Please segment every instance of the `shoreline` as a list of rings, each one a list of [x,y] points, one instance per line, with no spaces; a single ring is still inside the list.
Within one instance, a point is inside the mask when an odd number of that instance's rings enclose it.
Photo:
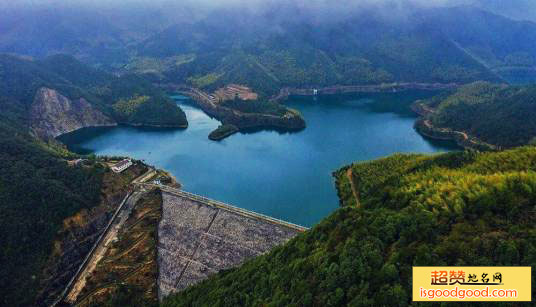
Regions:
[[[297,110],[288,109],[287,113],[282,116],[278,116],[270,114],[258,113],[247,113],[220,106],[212,102],[209,95],[201,90],[187,86],[175,85],[168,85],[168,88],[183,95],[190,97],[201,110],[211,117],[215,118],[220,121],[223,125],[230,124],[236,126],[241,132],[253,129],[262,128],[266,128],[282,130],[289,132],[302,131],[306,126],[305,121]],[[229,133],[226,137],[233,135]]]
[[[184,129],[188,128],[188,124],[184,125],[163,125],[153,124],[133,123],[120,123],[117,125],[122,125],[136,127],[158,128],[171,128]]]
[[[239,130],[236,126],[232,125],[221,125],[210,133],[208,136],[209,139],[213,141],[220,141],[238,132],[239,132]],[[225,132],[220,134],[221,130],[226,130]]]
[[[464,132],[453,130],[449,128],[442,128],[434,126],[430,120],[426,118],[436,111],[417,101],[410,107],[414,112],[420,116],[415,122],[414,125],[415,130],[420,134],[431,139],[453,141],[459,146],[465,149],[483,151],[493,151],[500,150],[500,148],[494,145],[485,142]]]
[[[90,125],[81,127],[61,133],[51,138],[55,140],[56,140],[61,137],[71,133],[73,133],[80,130],[88,128],[98,128],[115,127],[122,126],[139,127],[144,128],[142,127],[151,128],[167,128],[174,129],[172,128],[180,129],[184,129],[188,128],[188,124],[184,125],[156,125],[136,123],[117,123],[112,124],[94,125]]]
[[[278,94],[269,99],[270,101],[279,102],[286,100],[291,96],[308,96],[331,95],[359,93],[369,93],[392,92],[411,90],[439,90],[454,89],[460,86],[460,84],[454,83],[430,83],[402,82],[398,83],[390,83],[371,85],[351,85],[322,87],[298,88],[287,87],[281,88]]]
[[[115,127],[119,125],[120,124],[116,122],[112,124],[97,124],[79,127],[74,129],[71,129],[67,131],[57,134],[51,137],[52,139],[56,139],[67,134],[69,134],[82,129],[86,128],[90,128],[109,127]]]

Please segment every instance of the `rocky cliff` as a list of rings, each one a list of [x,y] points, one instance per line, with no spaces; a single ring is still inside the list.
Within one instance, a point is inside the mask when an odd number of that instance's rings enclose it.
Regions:
[[[82,98],[72,100],[64,96],[57,91],[53,89],[43,87],[38,90],[36,94],[30,110],[30,129],[36,136],[43,139],[54,138],[62,134],[74,131],[81,128],[96,126],[111,126],[116,125],[116,122],[91,105],[88,101]]]

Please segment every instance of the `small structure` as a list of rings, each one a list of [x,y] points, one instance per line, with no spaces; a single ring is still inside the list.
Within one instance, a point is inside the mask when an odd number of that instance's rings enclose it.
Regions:
[[[127,169],[132,165],[133,165],[132,161],[129,159],[125,159],[117,163],[113,166],[110,168],[116,173],[120,173]]]
[[[68,161],[68,165],[71,166],[79,166],[84,164],[87,160],[88,159],[74,159],[76,160],[72,160]]]
[[[246,86],[235,84],[229,84],[224,87],[219,89],[215,91],[213,95],[216,99],[221,101],[232,100],[237,98],[243,100],[258,100],[258,94],[252,91],[252,89]]]

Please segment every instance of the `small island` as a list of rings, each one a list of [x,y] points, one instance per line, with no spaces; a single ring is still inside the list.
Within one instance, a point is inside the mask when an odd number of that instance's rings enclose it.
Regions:
[[[239,128],[234,125],[230,124],[225,124],[221,125],[215,130],[210,133],[208,137],[210,140],[217,141],[221,140],[239,131]]]

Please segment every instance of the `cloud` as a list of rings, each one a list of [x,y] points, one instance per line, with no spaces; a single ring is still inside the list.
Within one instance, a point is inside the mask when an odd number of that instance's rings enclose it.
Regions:
[[[34,9],[41,8],[48,8],[52,9],[64,7],[76,9],[118,10],[119,14],[136,9],[144,9],[159,10],[169,15],[179,12],[189,12],[194,16],[207,13],[216,10],[236,10],[251,14],[260,14],[270,11],[276,11],[282,12],[284,8],[291,13],[313,18],[328,19],[330,16],[334,18],[343,18],[360,11],[374,9],[386,16],[397,17],[420,8],[426,8],[448,6],[471,5],[515,18],[536,20],[536,0],[18,0],[14,1],[0,0],[0,8]]]

